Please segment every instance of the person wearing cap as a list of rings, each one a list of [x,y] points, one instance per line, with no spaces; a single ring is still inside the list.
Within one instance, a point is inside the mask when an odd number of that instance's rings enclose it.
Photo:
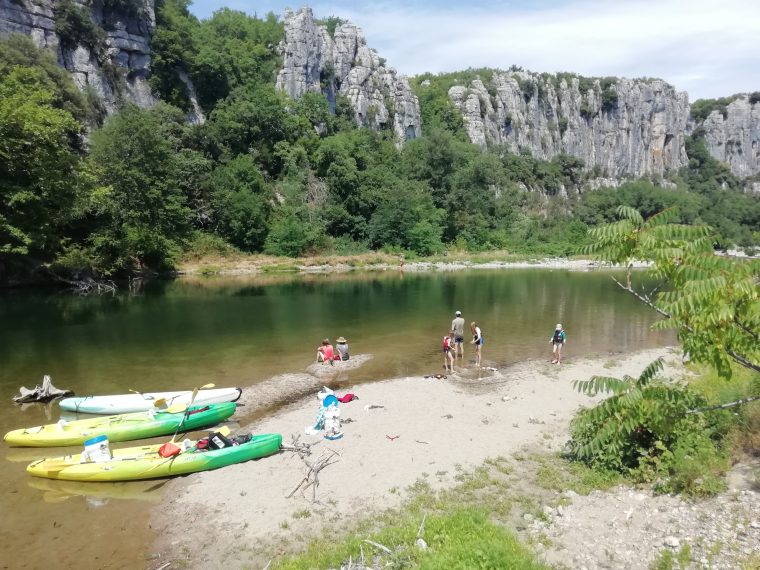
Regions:
[[[454,333],[454,358],[456,358],[458,353],[463,360],[464,331],[465,321],[460,310],[455,311],[455,318],[452,320],[451,329]]]
[[[561,364],[561,351],[566,339],[566,335],[562,325],[563,324],[557,323],[554,332],[550,338],[553,348],[553,357],[552,364]]]
[[[347,361],[349,358],[349,348],[347,342],[345,338],[341,336],[336,340],[336,344],[335,348],[339,357],[341,361]]]
[[[325,338],[320,345],[317,350],[317,362],[322,363],[329,362],[330,365],[334,365],[334,351],[333,347],[330,343],[329,339]]]

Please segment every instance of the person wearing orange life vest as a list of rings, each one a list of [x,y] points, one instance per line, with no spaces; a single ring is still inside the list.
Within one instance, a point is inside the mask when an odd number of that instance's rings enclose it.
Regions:
[[[453,373],[454,359],[455,344],[454,343],[454,332],[452,329],[447,335],[443,337],[443,347],[444,365],[444,369]]]

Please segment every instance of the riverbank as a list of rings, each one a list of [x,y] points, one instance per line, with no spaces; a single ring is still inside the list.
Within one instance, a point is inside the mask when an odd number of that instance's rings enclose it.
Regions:
[[[590,259],[558,257],[546,257],[514,254],[502,251],[478,252],[450,252],[444,255],[408,260],[400,256],[380,252],[345,256],[315,256],[300,258],[286,258],[261,255],[232,254],[227,256],[209,256],[185,259],[178,264],[176,275],[184,276],[207,275],[248,275],[274,273],[304,273],[308,274],[331,273],[345,273],[355,271],[399,271],[410,272],[433,271],[453,271],[471,269],[494,269],[539,268],[575,270],[583,271],[610,266]],[[636,267],[646,267],[647,263],[641,262]]]
[[[438,489],[455,486],[464,472],[479,467],[488,458],[509,456],[529,446],[550,453],[560,450],[567,439],[569,422],[580,406],[593,404],[594,400],[573,390],[571,381],[597,375],[636,375],[657,356],[665,356],[668,368],[665,373],[682,374],[680,359],[672,349],[650,349],[632,353],[569,361],[558,368],[547,361],[533,361],[479,374],[470,369],[444,379],[410,377],[341,388],[358,394],[361,399],[341,406],[345,437],[331,442],[302,435],[305,427],[313,422],[319,403],[314,393],[291,403],[283,399],[277,412],[260,418],[264,409],[256,407],[255,398],[248,400],[241,423],[247,432],[282,432],[286,442],[301,433],[301,441],[315,443],[312,460],[324,453],[336,453],[337,462],[322,471],[314,503],[310,492],[286,498],[304,476],[304,464],[296,454],[289,452],[172,482],[166,496],[171,498],[153,517],[153,527],[159,537],[156,549],[157,560],[179,562],[191,567],[257,568],[282,555],[302,550],[309,540],[328,532],[337,534],[370,515],[400,505],[406,497],[404,490],[421,480]],[[301,382],[312,387],[319,383],[302,377]],[[264,397],[267,408],[277,403]]]

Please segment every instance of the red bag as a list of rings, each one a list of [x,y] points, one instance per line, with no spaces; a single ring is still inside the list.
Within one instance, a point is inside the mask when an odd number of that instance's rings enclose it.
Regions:
[[[168,458],[173,457],[181,453],[181,448],[171,442],[167,442],[159,448],[158,452],[161,457]]]

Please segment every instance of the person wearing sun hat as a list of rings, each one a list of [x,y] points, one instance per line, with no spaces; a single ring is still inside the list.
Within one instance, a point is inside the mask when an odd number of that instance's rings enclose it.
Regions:
[[[343,336],[337,338],[335,347],[337,354],[340,358],[340,360],[345,361],[349,359],[349,349],[347,341]]]
[[[561,362],[561,353],[562,347],[566,341],[566,334],[561,323],[557,323],[554,332],[550,338],[553,348],[553,357],[552,364],[557,364],[558,366]]]

